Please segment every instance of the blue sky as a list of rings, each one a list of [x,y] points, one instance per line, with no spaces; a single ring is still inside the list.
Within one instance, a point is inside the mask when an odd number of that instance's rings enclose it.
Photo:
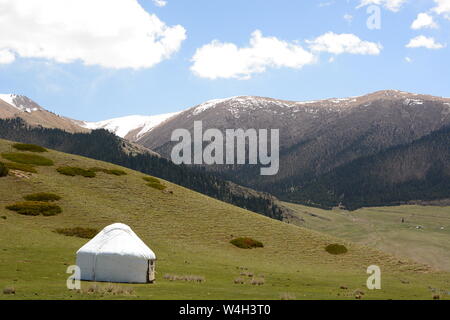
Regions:
[[[107,3],[103,0],[75,1],[65,0],[78,7],[54,9],[54,16],[47,14],[43,16],[50,22],[43,27],[38,4],[28,11],[37,19],[31,22],[29,18],[18,19],[24,9],[14,5],[23,0],[10,0],[15,4],[0,4],[0,30],[0,93],[16,93],[28,96],[53,112],[77,119],[96,121],[133,114],[150,115],[177,111],[211,99],[242,95],[256,95],[291,100],[311,100],[359,95],[382,89],[394,89],[450,97],[449,75],[450,5],[449,0],[275,0],[168,0],[165,6],[157,6],[153,0],[140,0],[139,6],[127,7],[136,0],[115,0]],[[154,29],[145,20],[150,13],[169,31],[157,31],[153,42],[144,47],[146,34]],[[374,3],[380,10],[380,29],[369,29],[366,22],[371,15],[366,9]],[[44,8],[55,0],[40,0]],[[123,12],[124,23],[116,23]],[[70,15],[70,19],[62,19],[63,14]],[[122,51],[123,46],[129,46],[130,50]],[[103,22],[100,12],[106,12]],[[147,58],[157,51],[154,58]],[[11,34],[12,28],[19,30]],[[271,49],[265,50],[264,43]]]

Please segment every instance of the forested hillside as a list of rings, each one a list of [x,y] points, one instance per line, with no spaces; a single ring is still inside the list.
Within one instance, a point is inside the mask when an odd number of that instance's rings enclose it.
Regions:
[[[212,174],[196,171],[185,166],[178,166],[167,160],[147,153],[134,154],[128,153],[124,147],[127,142],[106,130],[95,130],[89,133],[69,133],[62,130],[30,126],[21,119],[0,119],[0,138],[26,143],[31,143],[40,145],[63,152],[79,155],[116,164],[161,178],[215,198],[276,219],[281,220],[283,213],[286,209],[276,203],[276,199],[269,194],[256,192],[221,179]]]

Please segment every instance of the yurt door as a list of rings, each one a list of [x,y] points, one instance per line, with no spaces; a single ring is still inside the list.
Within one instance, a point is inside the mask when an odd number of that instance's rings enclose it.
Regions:
[[[148,275],[148,282],[153,283],[155,279],[155,261],[153,260],[149,260]]]

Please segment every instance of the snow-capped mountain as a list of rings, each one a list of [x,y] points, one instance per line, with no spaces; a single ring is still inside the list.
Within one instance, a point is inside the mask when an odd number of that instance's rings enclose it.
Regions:
[[[48,128],[56,128],[71,132],[84,132],[88,130],[80,126],[81,122],[68,118],[60,116],[48,111],[37,103],[25,96],[13,94],[0,94],[0,118],[21,118],[31,125],[37,125]]]
[[[0,99],[7,103],[11,106],[21,111],[29,113],[37,111],[41,111],[44,109],[38,105],[27,97],[14,94],[0,94]]]
[[[133,115],[129,116],[122,117],[96,122],[85,122],[81,125],[84,127],[91,130],[98,129],[102,128],[110,131],[123,138],[125,138],[131,141],[134,141],[138,139],[144,134],[150,132],[154,128],[165,121],[178,114],[179,112],[170,113],[152,116]]]
[[[150,132],[154,128],[165,121],[178,114],[178,112],[149,116],[133,115],[106,120],[96,122],[92,122],[76,120],[60,116],[48,111],[37,103],[25,96],[13,94],[0,94],[0,118],[13,118],[17,117],[21,118],[31,125],[39,125],[44,127],[62,129],[71,132],[88,132],[89,130],[102,129],[108,130],[120,137],[132,141],[136,140],[146,133]]]
[[[435,168],[438,173],[441,167],[450,170],[444,161],[428,161],[428,154],[417,147],[419,140],[450,125],[450,99],[393,90],[386,90],[357,97],[341,98],[301,102],[280,100],[262,97],[244,96],[209,101],[186,110],[138,138],[137,143],[156,151],[164,157],[169,158],[173,147],[177,142],[171,142],[171,134],[176,129],[186,129],[192,133],[194,121],[202,121],[204,133],[207,129],[214,128],[223,132],[227,129],[279,129],[280,169],[277,175],[269,177],[259,176],[259,167],[243,166],[205,166],[204,170],[210,170],[224,174],[233,182],[277,195],[282,198],[294,200],[300,199],[300,192],[309,182],[312,186],[316,178],[341,169],[335,175],[344,176],[352,172],[351,166],[357,161],[374,157],[373,163],[367,163],[367,172],[376,172],[378,181],[390,181],[394,184],[417,180],[427,176],[429,168]],[[410,145],[410,149],[402,151],[401,156],[394,154],[392,149]],[[431,142],[435,141],[431,137],[422,150],[432,150]],[[436,158],[443,159],[447,154],[441,151]],[[385,158],[379,158],[387,151],[392,152]],[[385,163],[379,168],[373,167],[381,162]],[[333,177],[327,176],[328,181],[335,181]],[[313,193],[323,194],[314,189]],[[343,189],[345,194],[349,191]]]

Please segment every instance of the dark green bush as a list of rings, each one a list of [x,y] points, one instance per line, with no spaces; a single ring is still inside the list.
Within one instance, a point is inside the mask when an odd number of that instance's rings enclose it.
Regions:
[[[94,237],[99,231],[98,229],[79,227],[76,227],[72,228],[60,228],[55,230],[55,232],[68,236],[74,236],[76,237],[90,239]]]
[[[4,164],[5,163],[0,162],[0,177],[3,177],[8,175],[9,171],[8,167]]]
[[[57,201],[61,199],[61,197],[57,195],[52,193],[47,193],[43,192],[41,193],[37,193],[24,196],[24,199],[28,201],[37,201],[48,202]]]
[[[5,165],[11,170],[17,170],[25,172],[33,173],[37,173],[37,171],[32,165],[19,163],[6,163]]]
[[[168,187],[162,184],[161,184],[160,180],[154,177],[148,176],[142,178],[149,183],[146,184],[146,185],[155,189],[160,190],[164,190]]]
[[[262,243],[256,240],[246,237],[239,237],[241,238],[237,238],[230,241],[230,243],[236,246],[237,247],[244,249],[248,249],[262,247],[260,248],[264,247]]]
[[[329,253],[335,255],[337,255],[344,254],[348,252],[347,248],[343,245],[337,244],[331,244],[327,246],[326,245],[325,250]]]
[[[117,169],[107,169],[96,167],[88,169],[94,172],[101,172],[112,175],[121,176],[128,174],[125,171]]]
[[[165,190],[167,187],[166,186],[161,184],[162,183],[158,183],[150,182],[151,183],[147,183],[146,185],[155,189],[160,190]]]
[[[61,167],[57,168],[57,171],[61,174],[68,176],[81,176],[89,178],[94,178],[96,175],[97,174],[93,171],[89,169],[84,169],[76,167],[71,167],[67,166],[65,167]]]
[[[148,176],[142,178],[144,179],[144,180],[151,183],[156,183],[160,184],[161,183],[160,180],[154,177]]]
[[[47,158],[38,155],[23,153],[4,153],[3,152],[2,157],[10,161],[18,163],[25,164],[41,166],[51,166],[54,164],[53,161]]]
[[[26,144],[18,143],[13,145],[14,148],[21,151],[40,152],[48,152],[46,151],[48,150],[43,147],[36,145],[30,144]]]
[[[47,216],[51,216],[56,215],[62,212],[62,209],[58,205],[52,204],[46,202],[30,201],[25,202],[19,202],[12,205],[6,207],[6,209],[17,212],[22,215],[36,216],[40,215]]]

